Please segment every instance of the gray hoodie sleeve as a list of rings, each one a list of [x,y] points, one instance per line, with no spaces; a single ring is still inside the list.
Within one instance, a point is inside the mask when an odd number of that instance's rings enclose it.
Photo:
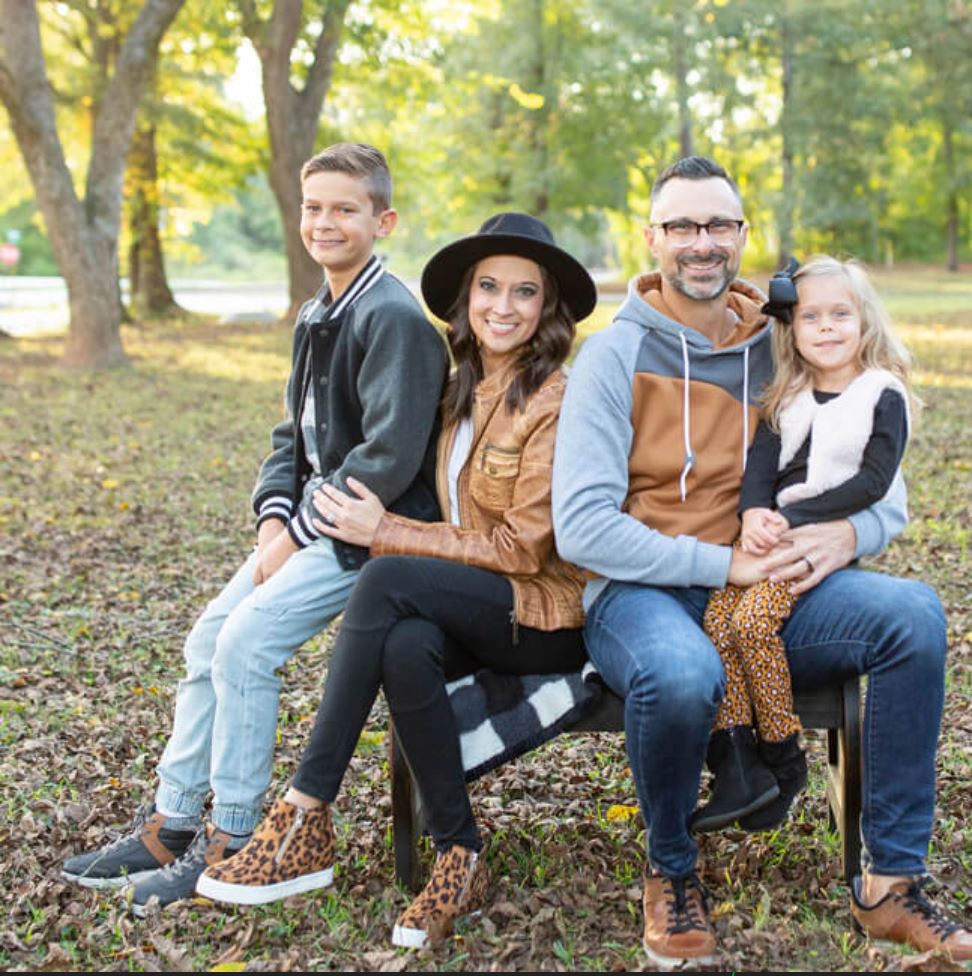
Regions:
[[[563,558],[608,579],[664,586],[722,586],[726,583],[731,557],[731,547],[705,543],[692,536],[671,537],[653,529],[622,511],[628,492],[628,459],[633,437],[631,414],[633,366],[641,330],[632,324],[617,322],[611,328],[587,339],[572,368],[562,407],[555,452],[552,492],[554,526],[558,552]]]
[[[908,521],[907,504],[907,492],[900,466],[886,495],[868,508],[853,515],[849,519],[855,531],[856,543],[855,558],[878,554],[902,531]]]

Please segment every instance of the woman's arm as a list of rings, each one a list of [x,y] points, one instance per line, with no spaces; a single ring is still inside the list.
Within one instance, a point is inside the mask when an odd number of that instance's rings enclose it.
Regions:
[[[447,522],[427,523],[386,512],[381,513],[373,529],[370,545],[371,555],[419,555],[446,559],[509,575],[531,575],[537,573],[554,549],[550,494],[554,444],[563,386],[558,384],[543,389],[532,397],[526,408],[526,432],[521,444],[518,468],[510,501],[492,528],[485,530],[457,526]],[[335,520],[333,527],[322,524],[322,530],[331,537],[363,544],[363,535],[347,540],[343,533],[355,523],[365,534],[378,509],[363,499],[360,504],[346,497],[337,505],[331,491],[321,513]]]

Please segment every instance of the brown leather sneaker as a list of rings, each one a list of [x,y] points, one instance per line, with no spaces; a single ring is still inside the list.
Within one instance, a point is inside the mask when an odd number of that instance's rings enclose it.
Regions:
[[[951,919],[942,909],[928,901],[920,890],[926,879],[915,879],[895,883],[889,893],[872,906],[865,906],[861,901],[861,877],[854,877],[851,889],[851,911],[858,928],[871,939],[908,945],[921,952],[939,950],[956,962],[972,961],[972,931]]]
[[[706,892],[695,873],[683,878],[672,878],[658,874],[645,874],[643,905],[645,917],[643,945],[649,958],[658,965],[670,968],[689,962],[706,965],[715,961],[716,940],[708,915]]]
[[[458,918],[478,911],[486,901],[488,882],[484,856],[464,847],[456,845],[438,854],[430,880],[424,889],[399,918],[394,927],[392,939],[393,945],[409,948],[422,948],[447,938],[452,932],[454,923]]]
[[[328,805],[312,810],[300,808],[281,799],[277,800],[245,846],[230,859],[207,866],[196,883],[196,893],[221,902],[249,905],[264,904],[296,894],[325,887],[331,884],[336,856],[336,842]]]

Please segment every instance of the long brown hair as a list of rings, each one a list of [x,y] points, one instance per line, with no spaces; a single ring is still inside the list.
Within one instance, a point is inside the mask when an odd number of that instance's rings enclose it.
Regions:
[[[900,381],[907,393],[912,416],[921,405],[912,392],[908,374],[911,366],[911,355],[893,333],[890,318],[862,265],[854,260],[842,261],[826,255],[810,258],[793,276],[794,284],[805,278],[831,276],[842,278],[846,283],[856,304],[861,323],[861,340],[858,352],[859,364],[863,369],[873,368],[886,369]],[[791,399],[812,383],[812,374],[797,349],[793,326],[774,321],[772,337],[775,368],[774,378],[764,392],[761,400],[762,414],[771,429],[778,430],[780,413]]]
[[[569,354],[575,333],[575,321],[569,309],[560,297],[556,279],[540,264],[544,299],[537,330],[532,339],[521,347],[515,373],[507,389],[505,401],[509,412],[523,409],[529,396],[539,388],[549,375],[562,365]],[[471,415],[476,387],[483,378],[483,365],[476,337],[471,327],[468,311],[470,294],[476,265],[472,265],[464,274],[458,296],[449,314],[449,326],[446,334],[456,367],[446,387],[442,403],[445,424],[457,422]]]

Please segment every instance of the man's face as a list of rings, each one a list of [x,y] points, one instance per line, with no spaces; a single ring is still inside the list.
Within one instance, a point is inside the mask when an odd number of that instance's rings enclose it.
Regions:
[[[713,220],[743,220],[742,204],[725,180],[715,177],[701,180],[673,178],[662,187],[652,207],[651,223],[645,230],[646,241],[659,266],[663,279],[673,288],[690,299],[705,301],[714,299],[723,294],[738,273],[748,229],[745,225],[728,241],[713,242],[707,230],[700,230],[697,237],[684,243],[674,239],[659,225],[672,221],[693,221],[698,224],[707,224]]]

